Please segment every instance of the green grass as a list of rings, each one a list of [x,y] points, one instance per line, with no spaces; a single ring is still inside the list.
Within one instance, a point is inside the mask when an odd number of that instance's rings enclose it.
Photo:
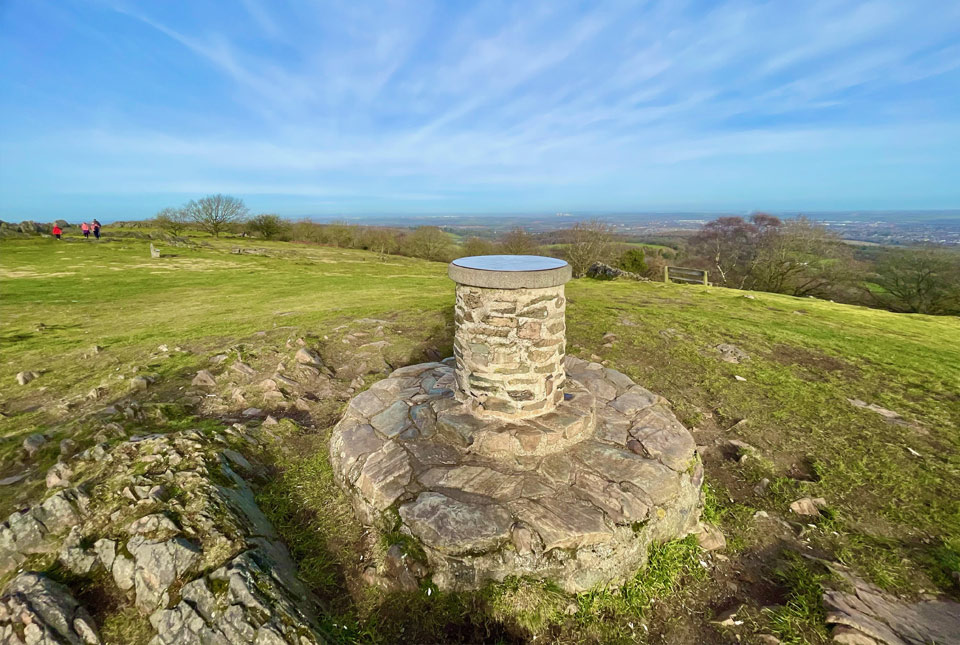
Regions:
[[[705,287],[655,283],[600,282],[583,279],[568,284],[568,352],[588,359],[593,354],[666,398],[702,445],[737,438],[756,447],[748,459],[708,458],[705,518],[725,531],[731,564],[753,557],[790,602],[759,620],[788,639],[820,639],[813,599],[816,585],[795,568],[780,576],[783,560],[765,548],[770,539],[752,518],[757,509],[795,522],[798,538],[887,589],[911,594],[925,589],[960,595],[952,574],[960,567],[960,342],[958,318],[905,315],[814,300]],[[386,357],[393,366],[423,360],[427,348],[451,351],[453,286],[443,264],[336,248],[236,239],[204,240],[207,245],[185,248],[156,243],[165,257],[151,260],[147,241],[131,238],[95,244],[34,239],[0,242],[0,451],[0,478],[26,470],[19,447],[25,435],[39,431],[51,435],[24,483],[0,488],[0,513],[42,495],[44,470],[57,459],[60,438],[89,441],[100,428],[86,413],[129,398],[131,377],[156,373],[158,383],[136,396],[154,426],[180,427],[182,409],[155,405],[174,404],[194,373],[219,352],[260,364],[290,358],[286,343],[302,336],[332,359],[348,361],[355,348],[339,341],[357,318],[385,320]],[[687,540],[655,549],[648,569],[624,587],[569,598],[536,581],[512,581],[479,594],[387,594],[361,586],[363,536],[329,471],[326,440],[343,402],[330,398],[311,425],[285,428],[283,446],[265,455],[275,473],[258,492],[259,501],[289,545],[305,581],[328,605],[327,627],[338,642],[450,641],[631,642],[668,637],[680,622],[701,624],[723,588],[723,574],[700,565],[697,549]],[[788,513],[789,503],[800,496],[825,497],[829,511],[809,528]],[[719,361],[714,345],[733,342],[752,357],[739,366]],[[850,405],[846,399],[858,399],[900,412],[905,423],[891,424],[873,412]],[[13,379],[21,369],[45,372],[22,388]],[[269,255],[231,254],[237,245],[266,250]],[[602,335],[609,330],[619,337],[612,348],[603,347]],[[93,387],[104,388],[100,401],[84,399]],[[763,477],[772,481],[764,493],[753,492]],[[121,634],[128,621],[120,619],[109,628]]]

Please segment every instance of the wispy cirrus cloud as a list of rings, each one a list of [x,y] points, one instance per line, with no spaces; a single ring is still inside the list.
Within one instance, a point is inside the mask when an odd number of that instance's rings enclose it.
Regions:
[[[692,186],[705,208],[727,208],[752,196],[754,205],[845,202],[872,186],[870,207],[905,207],[921,193],[927,199],[916,206],[957,206],[960,190],[943,176],[957,161],[960,135],[960,6],[934,2],[816,0],[788,4],[738,0],[706,5],[660,1],[582,6],[556,2],[453,5],[446,3],[295,3],[288,6],[245,0],[240,7],[135,3],[62,6],[49,58],[23,59],[31,44],[17,39],[50,18],[44,6],[15,2],[5,18],[18,24],[0,34],[0,52],[14,53],[3,69],[29,92],[28,101],[3,100],[0,116],[13,125],[4,137],[3,151],[22,162],[0,175],[0,193],[9,204],[25,204],[36,189],[108,196],[121,189],[170,196],[223,189],[242,194],[286,194],[306,208],[384,211],[392,200],[430,210],[503,209],[504,196],[539,210],[562,210],[593,203],[596,210],[635,210],[688,201]],[[898,177],[889,175],[891,159],[910,159]],[[66,63],[69,80],[60,79],[53,62]],[[859,187],[846,196],[838,176]],[[716,189],[714,179],[723,176],[732,186]],[[819,189],[811,176],[828,177]]]

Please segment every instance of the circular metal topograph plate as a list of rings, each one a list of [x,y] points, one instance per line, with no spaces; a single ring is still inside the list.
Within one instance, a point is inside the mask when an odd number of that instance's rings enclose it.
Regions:
[[[552,257],[520,255],[491,255],[489,256],[472,256],[457,259],[450,263],[448,270],[449,277],[459,284],[487,288],[507,289],[530,288],[545,288],[562,285],[571,278],[571,268],[567,262]]]

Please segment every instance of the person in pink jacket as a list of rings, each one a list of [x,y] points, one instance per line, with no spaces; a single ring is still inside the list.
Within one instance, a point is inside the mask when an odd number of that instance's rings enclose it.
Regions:
[[[90,227],[87,222],[83,222],[81,226],[82,233],[85,239],[89,239],[90,231]]]

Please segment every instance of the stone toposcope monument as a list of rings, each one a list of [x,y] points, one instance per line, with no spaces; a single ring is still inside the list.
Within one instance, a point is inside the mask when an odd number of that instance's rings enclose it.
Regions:
[[[454,358],[404,367],[354,397],[332,434],[330,452],[335,476],[349,495],[360,522],[383,531],[407,535],[402,541],[426,558],[416,575],[429,575],[442,590],[469,590],[512,575],[548,579],[570,592],[626,581],[645,565],[649,545],[686,536],[698,522],[703,468],[690,433],[676,419],[665,400],[636,384],[621,372],[565,355],[565,283],[572,277],[569,265],[561,260],[532,256],[483,256],[457,259],[449,265],[449,275],[456,283]]]

